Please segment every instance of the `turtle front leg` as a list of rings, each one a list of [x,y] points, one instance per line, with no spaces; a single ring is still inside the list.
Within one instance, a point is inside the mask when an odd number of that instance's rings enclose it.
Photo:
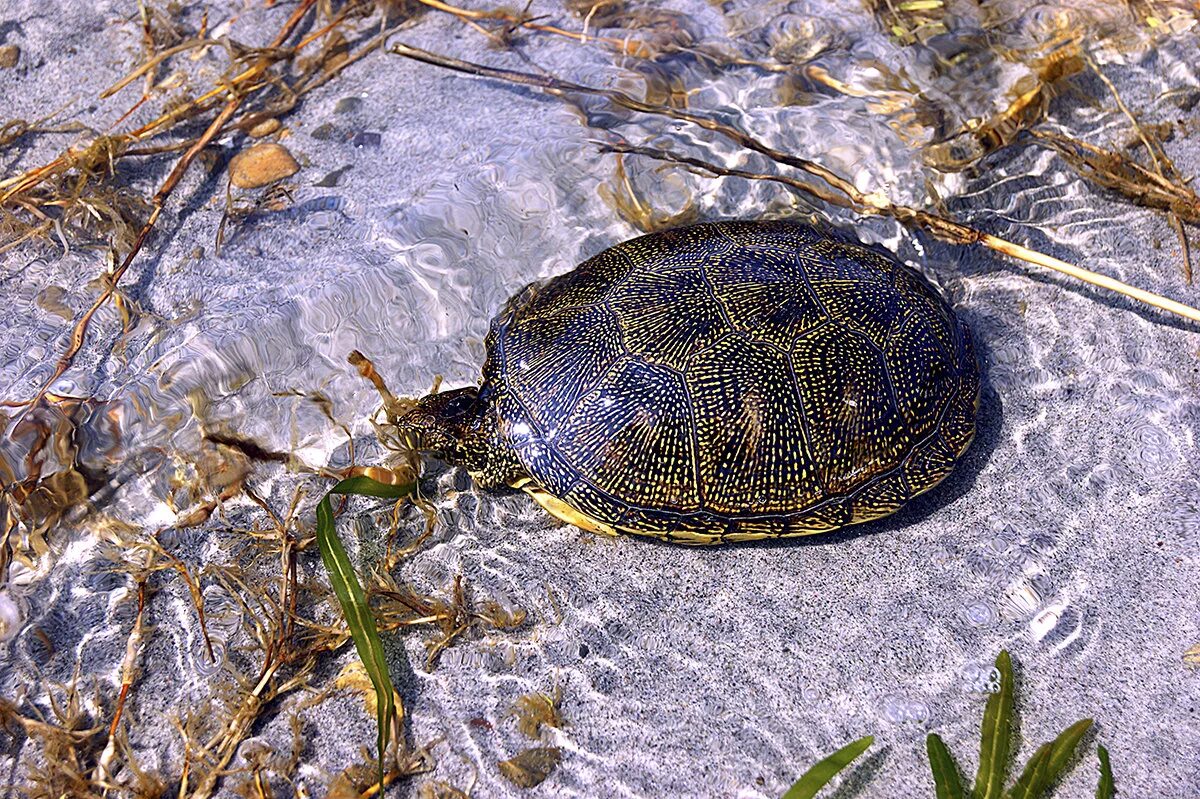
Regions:
[[[530,479],[525,468],[516,457],[515,452],[502,441],[492,436],[473,436],[465,443],[465,466],[469,474],[480,489],[492,491],[507,487],[518,488]]]

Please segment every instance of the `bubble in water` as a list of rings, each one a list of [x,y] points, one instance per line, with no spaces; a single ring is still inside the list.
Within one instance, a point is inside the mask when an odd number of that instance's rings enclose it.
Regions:
[[[1178,455],[1171,437],[1164,429],[1149,422],[1144,422],[1135,426],[1129,437],[1130,447],[1138,469],[1147,477],[1161,476],[1170,470],[1177,461]]]
[[[197,637],[192,646],[193,665],[196,673],[203,677],[211,677],[219,673],[226,668],[227,663],[225,643],[219,638],[210,636],[212,654],[211,659],[203,637]]]
[[[1001,675],[997,667],[990,664],[984,665],[976,663],[968,663],[960,671],[960,676],[965,689],[969,692],[982,694],[999,692],[1000,687]]]
[[[883,703],[882,712],[884,719],[893,724],[905,724],[924,725],[928,720],[930,715],[928,707],[924,702],[897,696],[886,697]]]
[[[975,602],[966,607],[964,613],[966,620],[971,624],[975,626],[981,626],[993,623],[996,619],[996,612],[992,606],[984,602]]]
[[[809,683],[802,686],[800,693],[802,699],[806,702],[813,703],[820,702],[824,697],[824,692],[821,686]]]

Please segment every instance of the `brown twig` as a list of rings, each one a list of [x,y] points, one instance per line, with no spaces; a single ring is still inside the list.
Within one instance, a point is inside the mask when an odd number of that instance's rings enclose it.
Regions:
[[[118,731],[127,699],[134,681],[137,661],[142,649],[142,642],[145,634],[144,615],[146,607],[147,581],[153,568],[154,550],[147,550],[145,564],[137,580],[137,593],[138,601],[135,621],[127,640],[125,656],[122,665],[122,680],[112,721],[108,730],[108,739],[96,766],[93,782],[107,782],[111,780],[112,764],[117,754]]]
[[[1193,281],[1193,272],[1191,262],[1190,244],[1185,230],[1178,214],[1173,211],[1167,211],[1167,219],[1175,233],[1180,243],[1184,278],[1187,284],[1191,285]]]

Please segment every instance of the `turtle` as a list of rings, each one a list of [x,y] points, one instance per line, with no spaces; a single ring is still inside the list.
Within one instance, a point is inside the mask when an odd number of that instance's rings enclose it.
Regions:
[[[490,324],[480,385],[427,395],[391,419],[401,437],[417,450],[463,467],[481,489],[521,488],[554,517],[592,532],[637,534],[688,544],[711,544],[822,533],[889,515],[948,476],[974,437],[981,379],[969,329],[939,292],[916,270],[843,232],[795,220],[710,222],[642,235],[606,249],[565,274],[527,286],[511,298]]]

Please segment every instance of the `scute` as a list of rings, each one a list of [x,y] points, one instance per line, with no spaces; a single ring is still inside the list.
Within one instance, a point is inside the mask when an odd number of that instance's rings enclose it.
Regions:
[[[886,515],[945,477],[973,437],[979,380],[969,334],[942,298],[921,276],[885,255],[796,222],[707,223],[641,237],[610,248],[568,273],[517,295],[492,324],[483,379],[499,420],[500,433],[546,502],[557,499],[599,528],[641,533],[694,544],[816,533]]]
[[[758,248],[754,258],[746,258],[743,251],[737,250],[716,255],[706,264],[705,273],[713,293],[726,311],[733,328],[755,339],[767,341],[785,349],[789,349],[796,338],[829,318],[809,285],[808,277],[796,254]]]
[[[803,405],[813,453],[825,490],[831,494],[841,494],[896,465],[911,441],[910,434],[897,409],[884,355],[863,333],[845,326],[838,319],[800,338],[794,346],[791,357],[803,398]]]
[[[578,310],[568,309],[546,316],[520,317],[513,322],[509,330],[505,349],[508,381],[520,397],[538,397],[538,402],[528,404],[534,420],[549,430],[593,387],[596,380],[624,354],[620,325],[611,310],[601,306],[590,306]]]
[[[638,356],[682,371],[693,350],[708,346],[731,330],[699,267],[677,268],[667,272],[635,270],[623,284],[619,293],[610,300],[610,305],[620,321],[628,352]],[[673,298],[671,303],[664,302],[665,297]]]
[[[856,496],[853,502],[852,517],[855,522],[861,522],[887,515],[898,510],[911,495],[902,471],[894,470],[875,480]]]
[[[951,390],[957,385],[958,379],[955,366],[938,341],[937,331],[931,328],[923,314],[914,310],[900,322],[897,328],[888,339],[884,349],[899,407],[910,432],[917,437],[925,436],[938,422],[940,413]]]
[[[603,376],[595,388],[580,400],[566,420],[554,442],[559,452],[583,474],[592,475],[595,486],[613,495],[628,498],[636,504],[682,511],[698,510],[698,496],[694,470],[695,453],[693,420],[687,394],[681,377],[670,369],[626,357]]]
[[[697,353],[686,374],[696,420],[699,481],[704,508],[717,513],[782,513],[810,503],[821,497],[821,486],[802,422],[803,415],[798,388],[786,353],[764,342],[755,342],[733,334],[710,349]]]
[[[927,491],[943,479],[953,467],[956,455],[940,436],[935,435],[924,442],[912,454],[904,466],[904,473],[911,495],[916,495]]]
[[[894,265],[873,251],[831,240],[802,258],[813,291],[828,315],[839,320],[843,325],[863,333],[878,346],[882,346],[897,316],[902,315],[904,308],[893,280]]]

